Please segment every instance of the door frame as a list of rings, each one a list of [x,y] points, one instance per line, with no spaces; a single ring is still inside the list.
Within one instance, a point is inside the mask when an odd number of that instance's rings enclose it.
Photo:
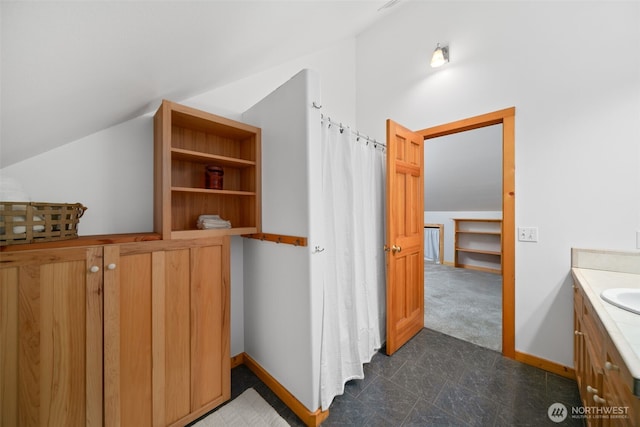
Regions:
[[[502,355],[514,359],[516,355],[515,348],[515,106],[505,109],[492,112],[417,131],[425,140],[498,124],[502,124],[502,231]]]

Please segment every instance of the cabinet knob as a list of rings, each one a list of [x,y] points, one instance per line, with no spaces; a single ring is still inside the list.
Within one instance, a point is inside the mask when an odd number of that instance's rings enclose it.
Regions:
[[[593,399],[596,403],[601,404],[605,404],[606,402],[606,400],[605,399],[600,397],[596,394],[593,397]]]
[[[114,263],[110,263],[109,265],[108,263],[107,269],[110,270],[114,270],[116,268],[116,264]]]
[[[98,266],[94,265],[95,266],[91,266],[90,269],[91,272],[94,273],[98,272],[101,269]]]
[[[612,363],[607,361],[606,363],[605,361],[605,369],[610,370],[608,371],[615,370],[619,370],[619,367],[617,365],[613,364]]]
[[[587,392],[593,394],[599,393],[598,392],[598,390],[594,388],[589,385],[586,388]]]

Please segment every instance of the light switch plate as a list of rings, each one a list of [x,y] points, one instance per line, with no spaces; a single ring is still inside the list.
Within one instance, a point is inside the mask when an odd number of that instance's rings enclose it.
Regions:
[[[522,242],[538,242],[538,227],[518,227],[518,240]]]

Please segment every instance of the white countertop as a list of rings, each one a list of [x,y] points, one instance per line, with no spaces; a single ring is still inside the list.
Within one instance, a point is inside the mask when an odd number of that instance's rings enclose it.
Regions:
[[[601,299],[600,295],[604,290],[612,288],[633,288],[640,289],[640,274],[573,267],[572,271],[574,278],[579,282],[606,330],[628,368],[636,383],[640,382],[640,315],[631,312],[617,307]]]

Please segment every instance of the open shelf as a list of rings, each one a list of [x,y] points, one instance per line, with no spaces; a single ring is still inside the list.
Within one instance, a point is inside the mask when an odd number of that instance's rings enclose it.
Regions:
[[[498,219],[454,219],[455,229],[455,239],[454,246],[455,250],[454,263],[456,267],[472,269],[501,274],[502,270],[502,220]]]
[[[154,116],[154,178],[155,184],[154,205],[155,209],[154,231],[162,235],[163,239],[188,238],[237,234],[253,234],[261,231],[261,129],[165,100]],[[199,230],[196,226],[199,215],[218,215],[232,224],[232,229]],[[222,189],[206,189],[206,175],[205,170],[207,166],[218,166],[224,170]]]
[[[498,251],[494,251],[477,249],[463,248],[458,248],[460,247],[456,248],[456,251],[463,252],[473,253],[477,253],[500,256],[502,252]]]
[[[214,237],[226,235],[241,235],[258,233],[254,227],[236,227],[229,229],[213,229],[205,230],[195,229],[191,230],[171,231],[171,239],[187,239],[207,237]]]
[[[256,192],[241,191],[227,190],[218,190],[202,188],[180,187],[172,187],[170,191],[177,192],[196,193],[213,194],[224,195],[247,196],[255,196]]]
[[[238,167],[251,167],[256,165],[256,160],[247,160],[212,154],[201,153],[195,151],[175,148],[171,148],[171,152],[172,160],[185,161],[206,165],[209,164],[216,164],[221,166]]]
[[[484,234],[489,235],[501,235],[501,232],[499,231],[495,232],[487,231],[471,231],[459,230],[458,232],[459,234],[463,234],[467,233],[468,234],[480,235]]]

